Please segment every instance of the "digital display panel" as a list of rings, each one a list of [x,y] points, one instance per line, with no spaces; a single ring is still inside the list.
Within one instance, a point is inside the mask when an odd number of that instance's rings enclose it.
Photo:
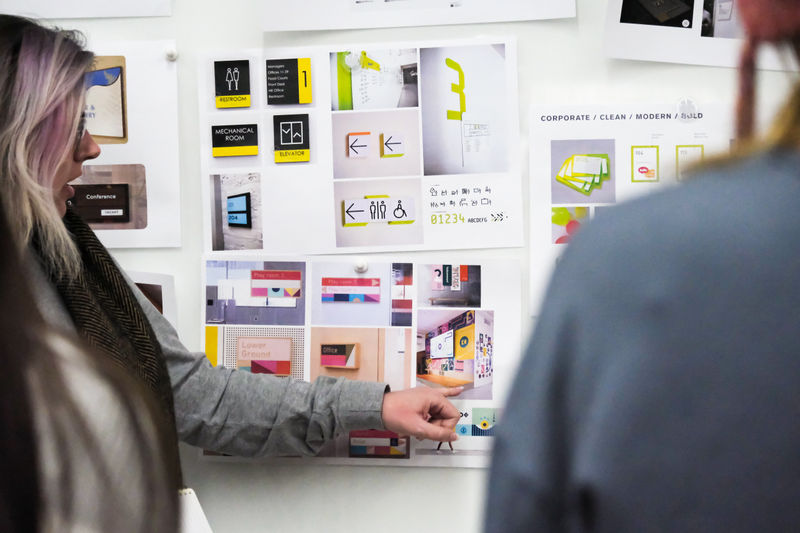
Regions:
[[[229,197],[227,200],[227,208],[228,212],[238,212],[247,211],[249,207],[249,197],[243,196],[239,196]]]
[[[445,358],[452,358],[454,355],[453,332],[452,330],[432,338],[430,341],[430,355],[432,359]]]
[[[250,192],[227,197],[227,221],[229,226],[237,227],[252,228],[251,215],[251,209]]]
[[[249,225],[249,221],[247,213],[228,213],[228,225]]]

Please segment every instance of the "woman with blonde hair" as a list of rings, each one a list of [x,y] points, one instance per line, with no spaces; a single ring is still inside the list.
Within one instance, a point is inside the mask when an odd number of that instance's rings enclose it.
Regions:
[[[598,532],[683,532],[795,531],[800,523],[800,420],[800,273],[800,81],[765,142],[753,142],[754,60],[758,43],[766,42],[789,46],[800,60],[800,0],[735,0],[749,37],[743,54],[738,124],[740,155],[710,165],[681,187],[615,207],[582,230],[567,248],[555,272],[533,336],[497,430],[486,510],[486,532],[525,532],[589,531]]]
[[[123,273],[89,227],[65,205],[75,192],[68,183],[81,175],[83,162],[99,156],[100,150],[85,127],[82,113],[84,102],[84,76],[94,60],[92,54],[84,50],[76,33],[49,29],[23,18],[0,14],[0,186],[0,205],[7,216],[13,247],[20,253],[38,311],[47,325],[83,338],[101,358],[134,380],[157,405],[153,425],[167,429],[167,457],[171,457],[169,477],[177,488],[181,487],[177,440],[215,451],[245,456],[314,454],[332,437],[353,429],[384,428],[404,434],[444,441],[456,440],[453,429],[460,414],[445,397],[460,392],[456,389],[438,392],[425,388],[390,393],[384,384],[320,377],[313,383],[211,367],[204,354],[188,352],[173,329]]]

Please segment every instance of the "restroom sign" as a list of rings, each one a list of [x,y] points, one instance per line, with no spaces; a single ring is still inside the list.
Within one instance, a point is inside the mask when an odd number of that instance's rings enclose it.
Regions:
[[[342,204],[343,227],[365,226],[370,223],[409,224],[414,222],[415,218],[414,199],[410,197],[370,196],[364,198],[344,200]]]
[[[214,61],[215,88],[215,102],[217,108],[232,108],[251,107],[249,60],[238,60],[236,61]]]

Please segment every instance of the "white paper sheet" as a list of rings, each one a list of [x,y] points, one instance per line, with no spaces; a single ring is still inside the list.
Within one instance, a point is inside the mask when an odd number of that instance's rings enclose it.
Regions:
[[[617,203],[679,184],[691,163],[697,163],[705,156],[724,153],[729,149],[733,133],[727,104],[699,104],[684,100],[677,104],[566,106],[532,106],[530,113],[530,152],[539,155],[530,161],[530,307],[532,315],[538,315],[551,272],[571,235],[604,209],[610,209]],[[601,186],[582,187],[582,193],[563,181],[579,168],[578,161],[584,160],[586,154],[608,156],[609,177],[601,179]],[[646,165],[653,172],[649,175],[640,172]],[[580,170],[597,170],[597,166],[586,168]]]
[[[89,18],[134,17],[167,16],[172,15],[172,0],[137,0],[133,2],[128,2],[101,0],[60,0],[56,2],[49,0],[0,0],[0,12],[37,18],[53,19],[60,18]]]
[[[494,0],[490,2],[483,0],[305,0],[302,14],[298,14],[297,4],[277,2],[264,2],[262,18],[264,31],[278,31],[392,27],[476,23],[575,17],[575,0]]]
[[[743,31],[738,19],[736,0],[713,0],[710,11],[706,9],[704,0],[608,0],[608,12],[606,24],[605,49],[608,56],[616,58],[730,67],[737,67],[743,42]],[[762,46],[759,52],[758,63],[759,68],[774,70],[796,69],[787,56],[782,56],[772,47]],[[676,6],[687,6],[691,10],[683,12],[662,22],[647,12],[645,4],[655,13]]]
[[[219,253],[206,256],[202,294],[203,329],[220,364],[236,368],[239,336],[262,336],[270,338],[293,337],[292,377],[308,380],[324,375],[391,383],[394,391],[417,386],[439,388],[453,379],[467,379],[466,390],[450,400],[465,416],[456,428],[460,436],[451,449],[446,443],[437,450],[437,442],[410,440],[410,458],[350,458],[348,435],[340,436],[316,457],[301,460],[325,464],[357,464],[378,466],[487,467],[492,443],[491,429],[511,386],[522,348],[520,270],[517,260],[502,256],[484,261],[470,261],[455,254],[430,254],[414,265],[401,257],[383,256],[366,261],[366,273],[356,270],[359,260],[340,256],[290,257],[275,258],[252,254],[221,257]],[[254,272],[267,270],[301,272],[302,286],[297,308],[271,308],[251,302],[226,301],[234,285],[249,282]],[[358,367],[327,369],[321,365],[321,345],[357,344]],[[355,290],[378,287],[379,302],[331,302],[322,299],[331,278],[339,278],[337,287]],[[447,338],[448,345],[440,350],[432,344],[439,338]],[[380,447],[378,440],[358,440],[354,445],[369,442]],[[433,282],[438,279],[444,283],[436,290]],[[428,353],[427,362],[420,360],[420,353]],[[215,456],[215,460],[242,460]],[[443,280],[436,271],[448,273]],[[483,416],[483,426],[477,426]]]
[[[206,251],[266,250],[275,253],[328,253],[522,246],[521,167],[516,149],[519,145],[515,43],[486,38],[449,42],[386,43],[374,48],[352,45],[256,50],[224,50],[199,59],[200,151],[205,213],[204,230]],[[313,100],[308,104],[268,105],[265,96],[266,60],[309,58]],[[249,60],[252,102],[249,108],[223,109],[216,108],[214,61]],[[256,124],[259,135],[258,155],[212,157],[213,127]],[[276,162],[275,123],[308,120],[308,162]],[[249,192],[252,202],[252,225],[244,228],[227,225],[224,215],[225,198]],[[414,98],[385,97],[383,88],[374,93],[358,85],[364,78],[354,72],[379,73],[374,69],[386,69],[385,77],[401,84]],[[357,102],[364,93],[381,101],[379,108],[360,109]],[[368,210],[371,203],[392,202],[385,214],[374,218]],[[271,83],[293,83],[289,76]],[[461,78],[465,88],[453,86]],[[286,87],[280,87],[285,95],[293,92]]]
[[[138,181],[131,184],[131,208],[140,210],[129,224],[113,225],[114,229],[104,229],[106,223],[89,223],[103,244],[110,248],[163,247],[177,247],[181,245],[178,145],[177,62],[166,59],[167,52],[175,49],[175,41],[141,41],[143,42],[90,43],[89,48],[99,56],[123,56],[125,60],[125,90],[127,130],[127,142],[115,144],[101,144],[102,153],[97,159],[89,161],[85,165],[102,166],[104,172],[108,173],[108,166],[127,165],[139,165]]]

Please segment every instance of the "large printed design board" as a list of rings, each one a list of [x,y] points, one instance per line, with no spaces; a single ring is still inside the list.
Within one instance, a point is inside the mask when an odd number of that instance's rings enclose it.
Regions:
[[[510,259],[472,264],[455,257],[437,256],[434,264],[410,262],[383,257],[367,263],[367,272],[359,272],[353,259],[320,256],[313,259],[275,260],[253,255],[220,258],[208,256],[204,266],[203,330],[205,351],[212,363],[241,371],[311,381],[322,376],[387,383],[394,390],[464,386],[464,391],[451,400],[463,415],[455,429],[460,438],[451,446],[382,431],[356,431],[337,437],[309,462],[454,467],[487,467],[494,428],[509,389],[521,350],[521,304],[519,264]],[[332,288],[370,288],[371,299],[364,302],[326,297]],[[298,291],[277,305],[271,295],[262,293],[264,279],[282,286],[289,282]]]
[[[298,14],[296,4],[273,2],[264,2],[262,15],[264,31],[279,31],[337,29],[348,29],[463,24],[562,18],[574,17],[576,13],[575,0],[496,0],[489,2],[482,0],[305,0],[302,15]]]
[[[707,157],[727,153],[732,143],[732,127],[727,106],[723,104],[698,104],[691,101],[684,101],[678,104],[566,106],[531,106],[530,117],[530,218],[531,312],[538,314],[553,267],[572,236],[593,218],[612,208],[614,204],[676,186],[690,178],[692,168]]]
[[[100,157],[84,163],[82,175],[72,183],[77,193],[68,203],[90,225],[104,245],[111,248],[162,247],[180,247],[180,224],[177,95],[177,64],[166,57],[167,51],[175,48],[175,41],[149,41],[145,42],[101,43],[90,45],[97,56],[84,82],[87,88],[84,112],[86,128],[101,148]]]
[[[522,246],[521,174],[516,150],[519,143],[515,46],[508,41],[472,40],[468,42],[396,44],[235,51],[221,52],[200,60],[199,82],[201,167],[205,209],[204,233],[206,251],[266,250],[272,253],[322,253]],[[240,207],[232,221],[228,207],[230,199],[249,193],[246,207]]]
[[[744,40],[744,33],[738,12],[738,0],[609,0],[606,36],[606,55],[617,58],[730,67],[737,67]],[[780,70],[790,68],[791,63],[770,47],[762,45],[758,59],[758,66],[765,69]]]

